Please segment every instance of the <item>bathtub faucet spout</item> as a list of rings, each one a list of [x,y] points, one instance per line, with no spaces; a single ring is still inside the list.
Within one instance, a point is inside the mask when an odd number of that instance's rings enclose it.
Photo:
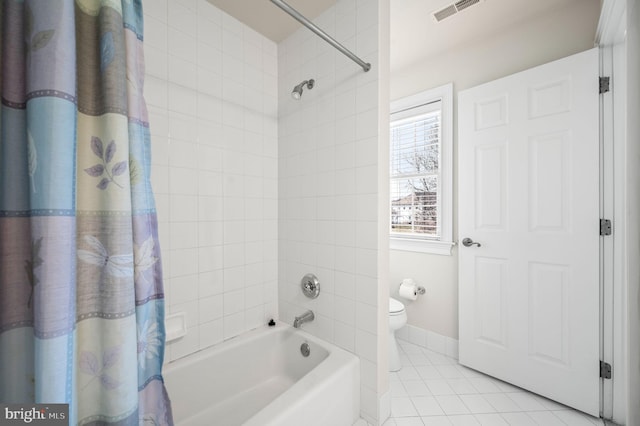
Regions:
[[[308,310],[300,316],[296,316],[293,324],[294,328],[299,328],[303,323],[312,321],[315,317],[314,313],[310,310]]]

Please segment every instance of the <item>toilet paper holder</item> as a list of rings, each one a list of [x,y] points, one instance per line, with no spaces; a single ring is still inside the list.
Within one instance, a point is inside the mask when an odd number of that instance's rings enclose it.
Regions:
[[[424,286],[418,285],[413,279],[409,278],[405,278],[399,285],[398,292],[399,297],[402,298],[415,301],[419,295],[424,295],[426,292]]]
[[[399,285],[399,292],[401,287],[404,285],[406,285],[410,286],[409,289],[412,289],[414,296],[423,295],[427,292],[424,286],[418,285],[412,280],[411,279],[407,279],[402,281]]]
[[[417,294],[424,295],[426,292],[426,290],[424,286],[417,285],[419,286],[415,286],[416,295]],[[412,281],[411,280],[411,285],[415,285],[416,284]],[[402,282],[398,285],[401,286],[402,286],[403,282]]]

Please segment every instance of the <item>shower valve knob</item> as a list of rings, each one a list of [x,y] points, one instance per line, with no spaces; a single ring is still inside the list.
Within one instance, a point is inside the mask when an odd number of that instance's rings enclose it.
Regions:
[[[320,284],[318,279],[315,275],[310,273],[305,275],[301,280],[300,284],[303,294],[309,298],[313,299],[317,298],[320,292]]]

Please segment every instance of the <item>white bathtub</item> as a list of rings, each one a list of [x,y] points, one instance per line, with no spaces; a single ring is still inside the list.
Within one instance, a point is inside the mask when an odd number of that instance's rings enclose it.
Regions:
[[[359,417],[360,391],[360,374],[359,359],[350,353],[285,324],[272,327],[262,327],[213,347],[172,362],[165,366],[164,378],[172,404],[175,423],[180,426],[231,426],[235,425],[258,426],[342,426],[351,426]],[[305,341],[310,346],[310,355],[304,358],[299,348]]]

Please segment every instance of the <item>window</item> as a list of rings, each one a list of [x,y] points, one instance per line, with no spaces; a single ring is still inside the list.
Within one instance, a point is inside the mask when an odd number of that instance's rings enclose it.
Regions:
[[[391,248],[395,249],[444,254],[450,254],[452,245],[452,102],[452,84],[444,86],[405,98],[391,103],[390,136],[390,224]]]

